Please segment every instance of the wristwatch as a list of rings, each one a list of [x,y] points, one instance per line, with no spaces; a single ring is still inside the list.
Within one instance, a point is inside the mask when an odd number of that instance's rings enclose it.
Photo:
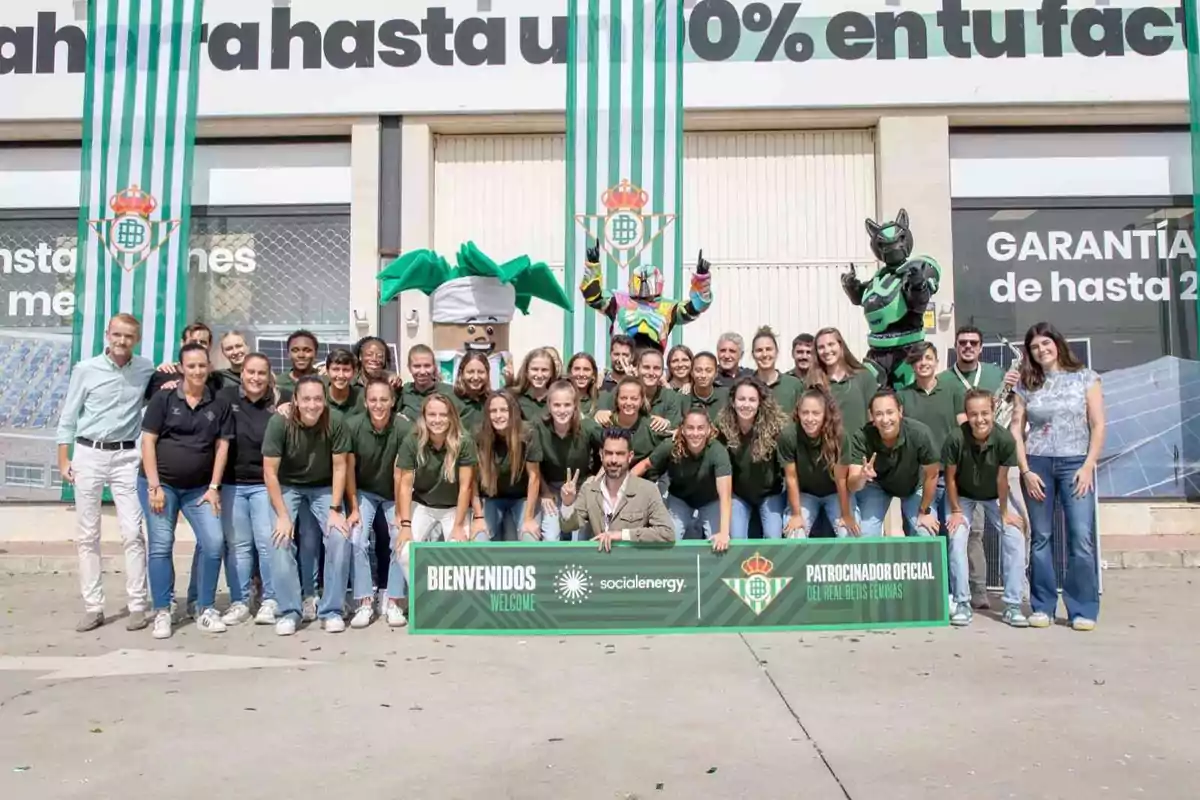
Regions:
[[[220,484],[209,484],[209,489],[213,491],[219,491],[221,487],[220,488]]]

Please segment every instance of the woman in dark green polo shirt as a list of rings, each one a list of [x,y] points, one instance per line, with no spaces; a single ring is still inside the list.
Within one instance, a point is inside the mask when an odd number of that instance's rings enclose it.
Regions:
[[[409,567],[409,541],[427,541],[432,538],[435,527],[440,527],[443,540],[466,541],[470,539],[470,515],[477,456],[473,439],[463,428],[455,406],[446,395],[435,393],[425,399],[412,431],[401,443],[396,460],[397,478],[398,536],[399,560],[406,575]]]
[[[784,429],[779,443],[779,454],[784,470],[790,514],[784,528],[785,537],[809,537],[822,511],[838,537],[845,536],[847,531],[842,522],[844,506],[857,515],[856,504],[847,487],[848,462],[850,445],[836,404],[823,388],[810,388],[803,393],[795,411],[793,422]]]
[[[733,473],[733,511],[732,534],[734,538],[748,538],[751,514],[757,514],[760,519],[764,538],[778,539],[782,536],[786,499],[777,449],[781,431],[788,420],[764,385],[752,375],[736,379],[730,388],[730,401],[720,413],[717,426],[730,455]]]
[[[580,352],[572,356],[567,366],[567,373],[565,377],[574,386],[579,402],[581,413],[585,416],[590,417],[596,412],[599,395],[599,371],[598,366],[593,356],[585,352]]]
[[[685,345],[679,344],[670,348],[666,357],[667,379],[667,387],[683,395],[691,394],[691,369],[694,358],[693,351]]]
[[[721,552],[728,548],[731,531],[733,478],[729,455],[702,408],[693,408],[686,413],[683,422],[672,438],[660,443],[649,457],[636,463],[631,473],[640,478],[647,474],[668,476],[670,489],[665,502],[674,526],[677,540],[681,540],[693,522],[699,522],[714,551]]]
[[[533,425],[542,455],[540,499],[541,534],[544,541],[558,541],[561,537],[561,488],[569,473],[591,475],[595,473],[601,441],[601,428],[595,421],[582,415],[577,397],[577,391],[571,382],[560,380],[551,386],[547,398],[548,414],[546,419]],[[575,539],[591,538],[587,530],[576,531]]]
[[[473,534],[489,534],[492,541],[537,540],[542,539],[538,517],[540,487],[541,445],[531,425],[523,421],[516,401],[509,392],[495,392],[489,397],[485,407],[486,419],[475,438],[478,458],[478,490],[473,497]]]
[[[751,353],[756,365],[755,377],[770,390],[778,406],[789,418],[794,414],[799,397],[805,388],[803,382],[791,375],[780,371],[776,366],[779,350],[775,332],[768,326],[763,326],[756,331],[752,340]]]
[[[664,362],[662,353],[656,349],[648,348],[640,351],[636,357],[637,380],[641,382],[646,407],[650,417],[650,426],[654,431],[666,433],[680,424],[684,409],[684,399],[682,395],[663,385],[664,371]],[[615,390],[600,397],[599,407],[604,411],[612,411],[616,406],[616,394]],[[609,418],[598,411],[594,418],[603,427],[609,425]]]
[[[696,354],[692,360],[691,385],[691,394],[685,399],[693,407],[702,407],[707,413],[710,423],[716,424],[719,413],[728,403],[728,388],[715,386],[718,369],[717,355],[707,351]]]
[[[652,417],[648,409],[644,383],[640,378],[626,377],[619,381],[613,393],[613,403],[615,411],[603,410],[596,412],[595,422],[602,428],[611,426],[624,428],[630,431],[635,464],[648,456],[660,442],[669,437],[668,428],[663,425],[667,420]]]
[[[932,435],[927,425],[904,416],[902,404],[893,389],[881,389],[874,395],[869,406],[872,423],[856,432],[851,440],[848,481],[848,489],[857,495],[862,535],[882,536],[884,518],[893,498],[901,499],[902,518],[906,536],[937,535],[940,527],[934,508],[941,455],[934,450]],[[843,523],[853,534],[860,525],[843,515]]]
[[[388,577],[388,597],[383,612],[389,627],[401,627],[407,622],[398,601],[405,582],[394,555],[397,532],[395,521],[395,462],[401,442],[413,427],[407,419],[394,413],[395,396],[389,381],[384,376],[368,379],[365,391],[366,412],[349,420],[348,427],[351,449],[349,455],[347,496],[351,510],[347,519],[353,532],[352,593],[359,603],[351,622],[351,628],[367,627],[372,621],[374,589],[370,559],[375,518],[382,512],[386,521],[391,544]]]
[[[487,355],[478,351],[469,351],[461,358],[453,390],[463,428],[472,433],[478,431],[483,421],[483,409],[490,392],[490,365]]]
[[[353,353],[359,365],[359,372],[356,382],[364,389],[369,381],[376,378],[381,378],[387,381],[396,392],[402,388],[403,380],[399,375],[392,371],[393,367],[391,349],[382,338],[375,336],[366,336],[359,340],[353,348]]]
[[[838,328],[828,327],[818,331],[815,340],[817,358],[809,371],[808,383],[826,388],[839,407],[846,430],[854,433],[869,422],[868,405],[878,386],[878,382],[872,373],[850,352]]]
[[[547,348],[537,348],[527,354],[510,389],[519,402],[523,418],[528,423],[544,417],[546,409],[546,398],[550,385],[559,377],[554,354]]]
[[[358,363],[351,351],[338,347],[330,352],[325,363],[325,379],[327,386],[327,400],[331,408],[346,417],[359,413],[364,409],[363,396],[363,388],[357,384]]]
[[[325,542],[324,588],[317,614],[327,632],[336,633],[346,629],[342,613],[352,557],[349,526],[341,510],[346,493],[349,441],[342,416],[328,407],[323,381],[317,376],[304,376],[297,381],[288,417],[275,415],[267,425],[262,448],[265,481],[275,515],[274,540],[270,566],[278,607],[276,634],[293,635],[302,612],[300,580],[294,534],[297,529],[303,536],[306,529],[295,524],[305,499]]]

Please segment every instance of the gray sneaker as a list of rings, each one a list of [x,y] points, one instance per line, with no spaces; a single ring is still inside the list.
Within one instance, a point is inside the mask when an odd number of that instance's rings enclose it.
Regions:
[[[972,619],[972,612],[970,603],[966,602],[959,602],[950,617],[950,624],[953,626],[965,626],[969,625]]]
[[[75,628],[76,632],[83,633],[92,631],[102,626],[105,621],[104,613],[102,612],[89,612],[84,614]]]
[[[1007,605],[1002,616],[1002,621],[1012,627],[1019,628],[1025,628],[1030,627],[1030,621],[1022,612],[1020,606],[1014,605]]]
[[[130,611],[127,620],[126,629],[129,631],[139,631],[145,629],[149,624],[149,620],[145,611]]]

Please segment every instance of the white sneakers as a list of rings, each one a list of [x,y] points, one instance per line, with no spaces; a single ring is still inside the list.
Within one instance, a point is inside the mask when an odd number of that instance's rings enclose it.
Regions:
[[[251,618],[250,610],[246,603],[242,602],[236,602],[231,604],[227,611],[221,618],[222,622],[228,626],[233,626],[241,624],[247,621]]]
[[[318,599],[314,596],[303,598],[301,616],[303,622],[312,622],[317,619],[318,609]]]
[[[296,621],[294,616],[289,615],[278,619],[275,623],[275,633],[280,636],[289,636],[295,634],[296,630]]]
[[[155,639],[166,639],[171,637],[173,632],[172,625],[172,615],[170,609],[161,609],[156,612],[153,622],[152,634]]]
[[[227,631],[227,627],[218,611],[211,607],[204,610],[196,622],[196,627],[201,630],[210,633],[222,633]]]
[[[373,605],[369,603],[359,605],[356,609],[350,624],[352,628],[359,629],[365,628],[369,626],[373,619]]]
[[[273,599],[268,599],[262,603],[254,620],[256,625],[272,625],[276,624],[276,616],[278,609],[278,603]]]
[[[323,619],[323,628],[328,633],[340,633],[345,631],[346,627],[344,619],[340,616],[334,616]]]
[[[389,627],[402,627],[406,625],[407,620],[404,612],[398,603],[389,598],[386,602],[385,613],[386,620]]]

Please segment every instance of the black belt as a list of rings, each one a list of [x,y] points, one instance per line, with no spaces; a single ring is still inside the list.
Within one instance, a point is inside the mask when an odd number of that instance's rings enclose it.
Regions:
[[[137,441],[97,442],[85,437],[77,437],[76,441],[77,443],[91,448],[103,451],[107,451],[130,450],[136,448]]]

